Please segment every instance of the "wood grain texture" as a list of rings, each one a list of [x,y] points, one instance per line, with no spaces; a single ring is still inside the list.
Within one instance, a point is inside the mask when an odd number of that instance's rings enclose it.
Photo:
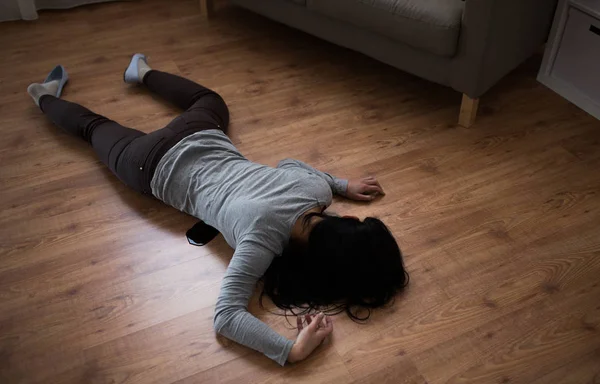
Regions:
[[[472,383],[575,384],[600,382],[600,178],[600,123],[534,81],[541,57],[534,57],[504,79],[481,100],[477,124],[468,129],[453,123],[461,97],[452,90],[425,81],[248,12],[217,2],[218,18],[205,22],[196,0],[161,1],[98,4],[66,11],[41,12],[40,21],[0,23],[0,46],[4,47],[0,69],[0,179],[3,187],[0,205],[0,378],[1,383],[411,383]],[[221,237],[204,248],[188,246],[183,234],[196,221],[150,198],[137,195],[119,183],[78,139],[68,137],[46,120],[25,92],[28,83],[41,80],[55,64],[64,64],[72,77],[63,96],[130,126],[149,132],[167,124],[179,111],[141,88],[124,85],[121,75],[132,53],[146,52],[153,67],[195,79],[221,93],[231,107],[231,140],[252,160],[272,165],[284,157],[294,157],[346,178],[377,174],[388,195],[368,205],[336,199],[330,210],[343,214],[380,217],[389,225],[403,249],[412,284],[390,306],[373,312],[370,322],[357,325],[344,316],[336,316],[334,336],[305,362],[282,368],[261,355],[213,334],[212,316],[220,282],[232,253]],[[285,318],[261,309],[254,298],[249,309],[283,335],[294,338],[294,331]]]

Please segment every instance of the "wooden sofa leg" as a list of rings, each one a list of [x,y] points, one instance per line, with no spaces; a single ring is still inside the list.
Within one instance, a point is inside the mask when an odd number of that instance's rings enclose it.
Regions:
[[[208,19],[212,17],[214,12],[214,0],[200,0],[200,7],[201,13],[205,19]]]
[[[459,117],[459,125],[469,128],[474,122],[476,117],[479,101],[479,99],[473,99],[465,94],[463,94]]]

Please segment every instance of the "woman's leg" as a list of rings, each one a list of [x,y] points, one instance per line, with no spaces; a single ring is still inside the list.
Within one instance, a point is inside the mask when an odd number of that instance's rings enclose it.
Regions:
[[[181,116],[186,124],[166,128],[178,130],[189,130],[198,131],[208,129],[220,129],[226,133],[229,122],[229,112],[226,104],[219,94],[205,87],[190,80],[171,74],[155,70],[150,70],[144,74],[142,82],[154,93],[157,94],[185,111]]]
[[[84,140],[90,144],[101,161],[121,180],[127,185],[139,192],[148,193],[149,189],[143,174],[143,169],[145,157],[152,148],[152,143],[144,139],[145,145],[136,145],[137,150],[132,153],[131,148],[133,143],[147,135],[143,132],[123,126],[103,116],[97,114],[80,105],[60,99],[51,95],[42,95],[39,100],[40,108],[54,123],[67,132]]]
[[[226,104],[216,92],[191,81],[178,76],[150,69],[144,61],[145,68],[139,77],[148,88],[181,108],[186,110],[165,127],[149,134],[130,128],[125,127],[107,118],[97,114],[77,104],[62,100],[51,94],[36,95],[33,89],[30,93],[42,110],[54,123],[68,132],[89,142],[101,161],[121,180],[136,191],[146,194],[152,194],[150,184],[157,165],[165,153],[182,139],[194,133],[209,129],[219,129],[226,132],[229,122],[229,113]],[[42,93],[48,90],[41,89]]]

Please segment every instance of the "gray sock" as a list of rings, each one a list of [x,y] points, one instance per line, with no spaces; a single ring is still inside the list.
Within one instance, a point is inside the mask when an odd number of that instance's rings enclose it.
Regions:
[[[138,62],[138,73],[139,81],[142,82],[143,82],[144,76],[152,69],[148,65],[145,60],[140,59]]]
[[[33,83],[28,86],[27,91],[37,105],[39,106],[39,99],[44,95],[50,95],[55,96],[57,95],[60,81],[59,80],[55,80],[45,83]]]

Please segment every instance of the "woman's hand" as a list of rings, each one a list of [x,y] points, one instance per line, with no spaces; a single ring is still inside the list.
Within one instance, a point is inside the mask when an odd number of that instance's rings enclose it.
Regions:
[[[322,312],[315,316],[308,315],[304,316],[308,325],[303,325],[303,316],[297,316],[297,322],[299,333],[297,339],[292,348],[288,356],[288,362],[295,362],[303,360],[313,352],[333,330],[333,324],[331,318],[326,316]]]
[[[346,195],[346,197],[353,200],[364,201],[371,201],[379,195],[385,195],[384,191],[378,181],[373,177],[368,177],[357,180],[349,180]]]

